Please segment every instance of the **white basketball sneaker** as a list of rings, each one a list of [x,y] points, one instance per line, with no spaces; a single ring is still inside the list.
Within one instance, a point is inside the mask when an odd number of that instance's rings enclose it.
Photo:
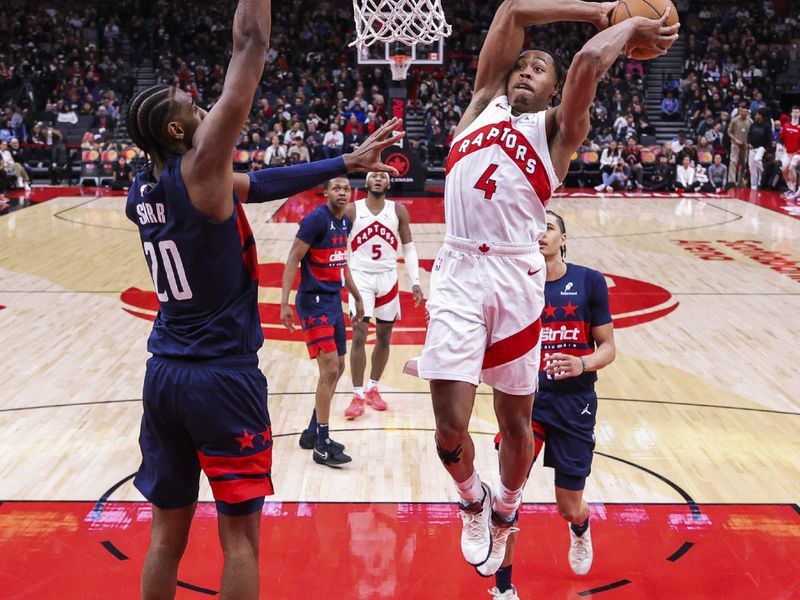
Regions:
[[[463,525],[461,540],[461,547],[464,558],[470,564],[476,567],[486,562],[492,549],[492,541],[489,524],[492,512],[492,491],[486,483],[481,483],[484,493],[482,500],[466,505],[459,503]]]
[[[491,541],[491,550],[488,559],[481,565],[476,565],[476,569],[479,574],[484,577],[488,577],[495,574],[498,569],[500,568],[505,557],[505,553],[508,537],[512,533],[520,530],[514,525],[518,519],[517,514],[512,521],[508,522],[503,521],[496,513],[493,513],[490,523]]]
[[[568,556],[571,568],[576,575],[585,575],[590,569],[593,559],[593,550],[591,540],[590,526],[581,536],[577,536],[572,530],[571,526],[568,524],[570,539],[570,548]]]
[[[493,598],[495,600],[520,600],[515,587],[512,584],[512,587],[504,592],[500,592],[497,587],[493,588],[487,591]]]

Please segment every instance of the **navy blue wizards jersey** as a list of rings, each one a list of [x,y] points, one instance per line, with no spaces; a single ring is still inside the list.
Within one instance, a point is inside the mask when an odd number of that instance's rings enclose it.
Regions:
[[[316,208],[302,219],[296,237],[311,247],[301,261],[301,278],[298,291],[308,293],[339,293],[345,284],[345,276],[347,265],[347,239],[352,226],[352,220],[346,215],[337,220],[325,203]]]
[[[554,281],[547,281],[545,287],[545,306],[542,313],[541,356],[539,378],[539,389],[556,392],[566,392],[587,389],[592,389],[597,377],[596,372],[585,371],[582,375],[561,380],[550,379],[545,371],[547,355],[558,352],[578,357],[594,353],[595,345],[591,329],[612,322],[609,308],[608,289],[603,274],[593,269],[568,263],[565,275]]]
[[[257,304],[258,289],[256,248],[252,233],[241,204],[234,196],[235,209],[230,219],[218,224],[211,223],[192,205],[180,173],[181,158],[168,161],[158,183],[148,182],[145,170],[137,174],[128,195],[125,213],[137,226],[160,306],[148,343],[148,351],[158,356],[195,360],[218,358],[224,356],[254,354],[264,344]]]

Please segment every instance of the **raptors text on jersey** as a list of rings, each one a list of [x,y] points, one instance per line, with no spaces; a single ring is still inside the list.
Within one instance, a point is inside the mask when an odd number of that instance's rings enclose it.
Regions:
[[[365,200],[357,200],[355,204],[355,216],[350,237],[350,244],[351,256],[349,263],[351,270],[368,273],[379,273],[397,270],[397,255],[399,240],[399,222],[394,201],[384,200],[384,208],[376,215],[371,212]]]
[[[491,102],[472,124],[453,141],[446,165],[445,194],[445,217],[447,234],[468,240],[522,244],[535,244],[546,231],[545,207],[555,189],[560,185],[551,161],[545,126],[546,111],[513,115],[506,96],[500,96]]]

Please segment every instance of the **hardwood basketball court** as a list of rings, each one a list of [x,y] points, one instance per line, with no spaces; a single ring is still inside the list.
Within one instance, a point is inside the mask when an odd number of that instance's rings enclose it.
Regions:
[[[552,472],[537,465],[527,487],[515,581],[522,597],[539,598],[800,598],[800,574],[791,566],[800,552],[800,346],[800,209],[771,193],[747,191],[734,196],[560,193],[549,206],[564,216],[568,232],[568,260],[604,271],[610,286],[618,352],[616,362],[600,374],[596,457],[585,495],[592,504],[596,564],[584,579],[568,571],[566,528],[553,507]],[[6,371],[0,385],[0,596],[12,598],[135,598],[149,528],[149,509],[130,482],[140,460],[137,441],[147,337],[156,305],[137,232],[123,214],[124,197],[81,195],[78,189],[40,189],[37,205],[0,218],[0,339]],[[307,357],[301,334],[289,335],[277,322],[281,269],[301,216],[322,199],[317,191],[282,201],[246,207],[259,249],[262,323],[267,340],[259,356],[270,385],[270,408],[275,436],[273,473],[277,494],[264,508],[263,597],[289,599],[336,591],[336,598],[481,598],[490,586],[460,560],[454,490],[435,453],[428,385],[401,373],[403,362],[420,353],[425,323],[422,309],[413,310],[407,280],[401,276],[403,310],[382,387],[391,409],[347,422],[341,416],[352,391],[347,373],[339,384],[331,426],[353,456],[353,463],[338,471],[318,465],[296,443],[312,409],[317,368]],[[214,594],[221,562],[212,504],[203,504],[193,531],[178,597],[197,598]],[[407,199],[426,294],[429,270],[444,233],[441,189]],[[471,427],[476,439],[478,468],[485,478],[496,480],[495,426],[489,391],[482,387]],[[200,499],[212,499],[204,482]]]

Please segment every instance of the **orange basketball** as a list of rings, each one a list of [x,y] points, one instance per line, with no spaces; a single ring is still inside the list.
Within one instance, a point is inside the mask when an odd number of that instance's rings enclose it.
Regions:
[[[669,26],[679,23],[679,16],[677,11],[671,0],[621,0],[620,2],[610,14],[610,21],[613,26],[631,17],[640,16],[652,19],[660,18],[664,13],[667,8],[671,8],[670,14],[665,24]],[[632,57],[638,60],[648,60],[653,58],[658,55],[646,49],[639,48],[632,51]]]

